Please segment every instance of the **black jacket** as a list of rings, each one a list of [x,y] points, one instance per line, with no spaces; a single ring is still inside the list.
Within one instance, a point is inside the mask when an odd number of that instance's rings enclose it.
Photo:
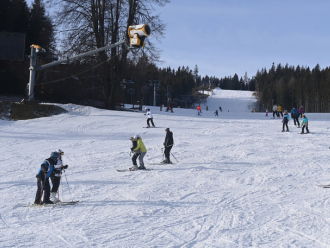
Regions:
[[[173,134],[171,131],[167,131],[164,143],[164,147],[168,147],[173,146],[174,143]]]

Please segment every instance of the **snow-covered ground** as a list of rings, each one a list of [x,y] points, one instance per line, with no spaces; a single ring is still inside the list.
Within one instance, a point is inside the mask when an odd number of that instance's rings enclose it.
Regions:
[[[291,120],[289,124],[290,132],[281,132],[282,124],[280,119],[272,119],[264,113],[252,113],[248,107],[254,100],[251,93],[216,90],[208,100],[209,112],[202,106],[203,116],[197,116],[197,110],[174,109],[174,113],[160,111],[158,107],[151,107],[157,128],[146,129],[146,119],[143,113],[103,110],[90,107],[73,105],[60,105],[70,112],[52,117],[20,121],[0,121],[1,145],[0,172],[0,247],[237,247],[330,247],[330,189],[319,188],[316,184],[330,183],[329,158],[330,114],[307,114],[311,134],[299,135],[301,130],[294,127]],[[33,202],[36,189],[36,174],[42,161],[58,148],[65,150],[64,161],[69,166],[62,178],[60,197],[63,201],[80,200],[79,205],[48,207],[23,207]],[[148,150],[145,160],[146,166],[152,171],[120,172],[115,170],[131,167],[129,137],[140,134]],[[173,131],[175,143],[171,165],[160,165],[152,164],[162,160],[162,146],[167,126]],[[223,109],[216,118],[213,113],[220,105]]]

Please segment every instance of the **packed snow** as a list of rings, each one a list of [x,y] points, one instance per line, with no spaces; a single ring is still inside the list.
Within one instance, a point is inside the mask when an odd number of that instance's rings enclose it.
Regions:
[[[252,92],[215,89],[202,107],[202,116],[197,116],[197,110],[175,108],[174,113],[161,111],[159,107],[143,106],[152,109],[156,128],[146,128],[146,117],[143,112],[112,111],[70,104],[60,105],[69,112],[55,116],[28,120],[14,121],[0,120],[1,143],[0,206],[0,247],[238,247],[330,247],[330,189],[319,188],[317,184],[330,184],[329,157],[330,114],[307,114],[311,134],[300,134],[301,129],[296,128],[291,120],[289,124],[290,132],[282,132],[281,118],[272,119],[272,114],[252,113],[255,99]],[[48,158],[51,152],[61,148],[65,153],[62,160],[70,166],[63,174],[60,188],[60,200],[65,201],[80,200],[76,206],[25,207],[33,203],[37,187],[35,175],[44,159]],[[148,150],[144,162],[149,171],[118,172],[115,170],[129,168],[132,164],[130,156],[130,137],[137,134],[141,136]],[[157,165],[163,159],[162,148],[167,126],[173,131],[175,144],[171,158],[173,165]],[[214,111],[220,107],[224,110],[215,116]]]

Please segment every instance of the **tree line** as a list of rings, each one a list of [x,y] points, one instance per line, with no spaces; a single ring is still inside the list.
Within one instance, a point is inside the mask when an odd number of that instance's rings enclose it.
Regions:
[[[263,69],[257,73],[254,79],[256,82],[256,88],[259,93],[258,98],[262,104],[261,110],[269,109],[274,104],[279,104],[289,111],[294,107],[298,108],[303,106],[306,112],[316,112],[320,113],[330,112],[330,68],[320,69],[318,63],[312,70],[308,67],[298,66],[296,67],[287,65],[283,66],[279,63],[275,68],[274,64],[269,70]]]

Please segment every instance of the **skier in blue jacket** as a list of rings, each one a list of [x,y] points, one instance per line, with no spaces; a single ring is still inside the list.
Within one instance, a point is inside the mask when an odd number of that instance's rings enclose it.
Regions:
[[[55,166],[59,157],[59,153],[55,152],[52,152],[49,158],[45,159],[41,165],[41,167],[38,172],[36,176],[37,178],[37,190],[35,199],[34,203],[39,205],[44,203],[47,204],[54,204],[50,199],[50,189],[49,178],[52,174]],[[43,202],[42,199],[42,193],[43,195]]]

